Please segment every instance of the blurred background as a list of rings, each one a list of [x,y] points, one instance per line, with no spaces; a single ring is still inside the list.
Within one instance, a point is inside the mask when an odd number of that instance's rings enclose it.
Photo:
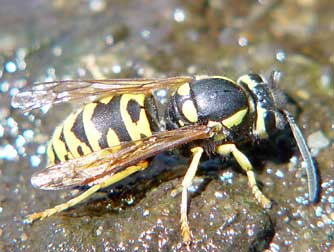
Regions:
[[[297,103],[291,106],[299,125],[302,129],[319,167],[321,191],[318,205],[308,203],[306,176],[295,151],[290,160],[278,163],[270,160],[260,166],[257,177],[265,194],[275,202],[272,210],[262,211],[248,189],[246,176],[233,168],[214,169],[213,179],[206,180],[200,192],[194,191],[190,206],[189,219],[194,238],[191,251],[334,251],[334,180],[333,176],[334,102],[333,66],[334,62],[334,2],[329,0],[303,0],[289,1],[269,0],[247,1],[225,1],[211,0],[187,1],[137,0],[133,1],[91,0],[80,1],[0,0],[0,251],[187,251],[180,242],[179,223],[179,196],[173,197],[169,193],[181,183],[185,162],[169,156],[154,161],[152,165],[162,169],[124,183],[119,191],[130,190],[129,194],[109,194],[32,225],[22,225],[24,215],[64,202],[72,196],[72,192],[45,192],[33,189],[30,183],[31,173],[45,166],[45,148],[52,131],[73,108],[70,104],[57,106],[48,112],[41,110],[25,115],[10,106],[11,97],[21,88],[36,82],[69,79],[86,79],[156,77],[201,74],[225,75],[233,79],[248,72],[256,72],[268,77],[273,70],[279,70],[280,81],[279,86]]]

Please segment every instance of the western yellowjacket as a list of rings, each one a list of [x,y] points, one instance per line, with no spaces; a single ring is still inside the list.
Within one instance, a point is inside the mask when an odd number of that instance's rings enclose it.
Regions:
[[[174,148],[187,147],[192,151],[192,159],[182,183],[181,216],[181,233],[183,241],[188,245],[192,239],[187,217],[187,190],[191,184],[203,153],[213,153],[225,156],[232,155],[248,176],[249,185],[255,198],[263,208],[271,208],[271,202],[258,188],[252,166],[247,157],[239,150],[239,146],[256,144],[256,140],[269,138],[275,131],[280,130],[289,125],[304,162],[308,176],[309,198],[313,203],[317,199],[318,183],[316,169],[306,142],[294,119],[281,103],[274,87],[258,74],[247,74],[240,77],[236,82],[224,76],[184,76],[156,79],[126,79],[57,81],[38,84],[22,90],[13,98],[12,106],[28,111],[50,105],[71,101],[87,102],[82,107],[68,116],[63,123],[55,129],[48,148],[48,167],[35,173],[30,180],[34,187],[45,190],[73,189],[79,187],[89,187],[85,192],[67,202],[46,210],[26,216],[26,222],[30,223],[62,211],[77,204],[99,190],[107,187],[131,175],[148,167],[147,159],[160,153]]]

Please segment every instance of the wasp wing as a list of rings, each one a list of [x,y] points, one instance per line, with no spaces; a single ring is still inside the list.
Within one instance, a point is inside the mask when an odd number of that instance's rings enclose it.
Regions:
[[[69,80],[48,82],[37,84],[21,90],[20,92],[13,97],[12,104],[13,107],[21,109],[25,112],[42,107],[46,105],[51,105],[71,101],[80,101],[89,102],[100,99],[104,97],[114,95],[126,93],[148,93],[158,89],[176,87],[187,82],[189,82],[194,78],[189,76],[181,76],[176,77],[157,79],[119,79],[97,80]]]
[[[141,161],[165,151],[196,140],[210,138],[213,134],[213,129],[205,125],[196,125],[178,129],[156,133],[150,137],[144,138],[138,141],[128,142],[118,146],[103,149],[81,157],[51,166],[35,173],[32,177],[31,181],[34,187],[47,190],[69,189],[79,186],[92,185],[101,181],[107,176],[109,177],[123,171],[129,167],[134,165]]]

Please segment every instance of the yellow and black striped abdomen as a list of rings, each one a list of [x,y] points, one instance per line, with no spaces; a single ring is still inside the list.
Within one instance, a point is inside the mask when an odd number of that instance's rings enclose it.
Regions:
[[[150,123],[144,108],[145,94],[125,94],[120,96],[109,97],[87,104],[77,111],[69,115],[62,124],[56,128],[49,144],[48,151],[48,166],[71,159],[76,158],[107,147],[117,146],[122,142],[137,140],[152,135]]]

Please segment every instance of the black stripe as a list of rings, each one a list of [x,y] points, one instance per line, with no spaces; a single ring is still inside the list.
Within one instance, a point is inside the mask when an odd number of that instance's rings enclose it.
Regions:
[[[53,144],[51,144],[51,148],[54,155],[54,161],[53,159],[55,165],[56,164],[57,164],[61,162],[61,161],[56,152]]]
[[[93,153],[93,150],[86,135],[84,127],[83,116],[83,110],[81,110],[81,112],[77,115],[75,119],[72,127],[71,130],[75,136],[77,138],[82,142],[86,144],[90,149]],[[79,150],[78,152],[80,153]],[[82,151],[82,148],[81,149]]]
[[[248,74],[249,78],[259,84],[263,84],[265,82],[261,76],[257,74]]]
[[[166,103],[161,103],[159,97],[158,97],[151,95],[146,95],[144,101],[144,108],[147,119],[149,123],[151,132],[157,132],[166,130],[166,126],[169,119],[169,115],[167,113],[168,105],[167,101]]]
[[[109,147],[107,141],[107,134],[109,129],[111,129],[115,132],[118,137],[120,141],[130,141],[132,140],[130,136],[127,131],[121,116],[120,105],[121,96],[115,96],[110,102],[106,104],[98,102],[94,110],[92,118],[92,122],[93,122],[95,127],[98,131],[102,133],[102,137],[99,140],[99,144],[101,148]]]
[[[70,150],[66,140],[65,139],[64,132],[64,128],[62,128],[61,133],[59,139],[60,141],[64,143],[65,147],[67,153],[71,153],[73,154]]]
[[[82,146],[78,146],[77,149],[78,152],[81,157],[82,155],[83,157],[84,153],[82,149]]]

